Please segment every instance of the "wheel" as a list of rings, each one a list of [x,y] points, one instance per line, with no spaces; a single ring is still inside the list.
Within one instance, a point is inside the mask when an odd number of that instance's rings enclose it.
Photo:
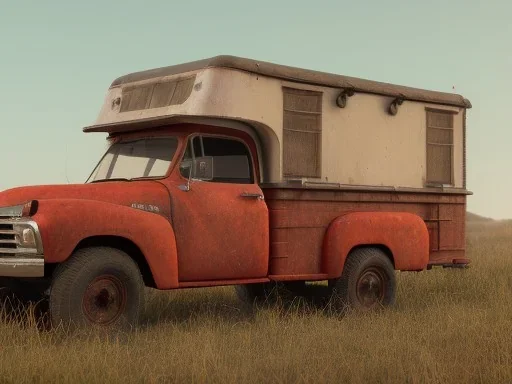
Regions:
[[[395,301],[396,284],[394,268],[391,262],[385,253],[379,249],[375,248],[360,248],[351,252],[347,258],[341,277],[333,281],[332,301],[337,309],[373,310],[393,305]]]
[[[125,253],[117,249],[105,247],[92,247],[78,250],[73,254],[69,260],[57,267],[51,285],[49,305],[50,320],[53,327],[61,324],[72,329],[79,328],[91,328],[101,330],[125,330],[138,325],[141,309],[144,305],[144,288],[143,279],[136,263]]]

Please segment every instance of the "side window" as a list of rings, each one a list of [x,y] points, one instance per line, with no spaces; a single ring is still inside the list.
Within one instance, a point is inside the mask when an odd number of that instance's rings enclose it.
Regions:
[[[427,110],[427,182],[439,184],[452,184],[453,166],[453,132],[454,122],[453,113],[444,111],[433,111]]]
[[[248,149],[245,144],[240,141],[226,138],[202,136],[197,136],[190,139],[180,167],[181,176],[188,178],[195,158],[207,158],[211,161],[209,163],[212,169],[212,178],[204,181],[223,183],[249,184],[253,183],[254,177],[253,177],[251,157]]]
[[[283,174],[284,178],[303,177],[308,177],[317,178],[321,177],[321,151],[322,129],[322,94],[315,91],[302,90],[289,88],[283,88]]]

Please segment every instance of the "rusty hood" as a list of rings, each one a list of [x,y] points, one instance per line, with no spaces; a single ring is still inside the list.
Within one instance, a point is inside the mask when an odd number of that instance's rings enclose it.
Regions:
[[[29,186],[13,188],[0,192],[0,208],[20,205],[32,200],[47,200],[64,199],[91,200],[104,202],[126,206],[162,214],[169,217],[170,211],[170,207],[169,194],[167,188],[161,183],[152,179],[151,181],[118,181],[83,184]]]

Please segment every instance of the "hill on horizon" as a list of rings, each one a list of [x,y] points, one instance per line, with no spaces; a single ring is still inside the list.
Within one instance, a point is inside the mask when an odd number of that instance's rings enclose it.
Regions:
[[[466,221],[471,222],[488,222],[497,221],[494,219],[486,217],[467,211],[466,214]]]

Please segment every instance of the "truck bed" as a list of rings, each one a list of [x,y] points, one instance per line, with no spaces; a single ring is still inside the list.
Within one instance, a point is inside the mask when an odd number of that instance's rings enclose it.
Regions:
[[[399,211],[417,214],[426,222],[430,240],[430,255],[429,266],[438,265],[450,266],[459,263],[466,263],[465,254],[465,228],[466,194],[449,193],[358,190],[302,189],[271,187],[263,188],[269,211],[270,227],[270,275],[320,275],[326,272],[322,270],[322,250],[324,235],[330,223],[337,217],[345,213],[359,211]]]

